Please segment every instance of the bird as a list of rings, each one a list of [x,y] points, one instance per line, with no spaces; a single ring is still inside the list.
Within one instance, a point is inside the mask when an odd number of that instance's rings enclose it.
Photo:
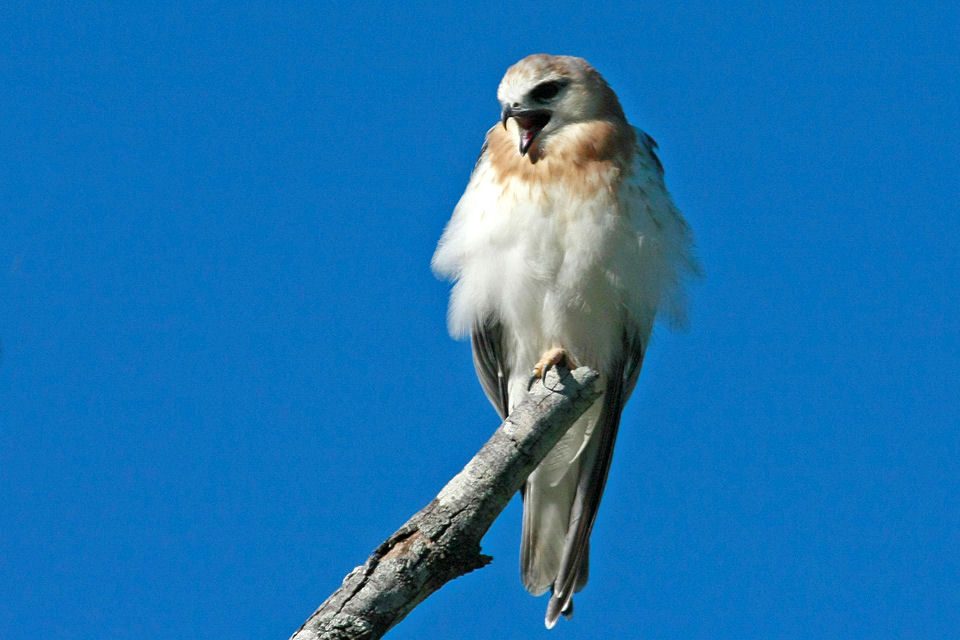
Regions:
[[[521,487],[523,506],[520,560],[522,585],[534,596],[551,591],[544,625],[552,629],[560,616],[573,617],[573,594],[585,586],[588,576],[589,540],[608,474],[623,408],[636,384],[656,319],[680,327],[686,320],[686,280],[700,273],[692,232],[667,191],[655,140],[628,123],[619,99],[602,75],[581,57],[535,53],[509,66],[497,90],[501,118],[488,131],[464,192],[442,234],[431,263],[437,276],[453,281],[448,312],[449,331],[456,338],[470,336],[474,366],[484,392],[503,420],[551,366],[588,366],[599,372],[600,396],[561,438]]]

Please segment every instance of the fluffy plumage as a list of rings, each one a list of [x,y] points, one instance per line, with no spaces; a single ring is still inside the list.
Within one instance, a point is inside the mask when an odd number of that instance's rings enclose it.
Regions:
[[[662,316],[674,324],[685,321],[684,277],[697,271],[691,232],[668,194],[652,138],[628,125],[617,97],[597,71],[583,59],[567,56],[533,55],[510,67],[498,88],[503,120],[488,131],[481,155],[433,257],[434,272],[455,281],[449,307],[449,327],[455,338],[470,333],[476,370],[488,398],[503,418],[524,395],[533,367],[547,350],[560,346],[574,362],[599,370],[604,394],[565,435],[528,479],[523,491],[524,507],[520,570],[524,586],[535,596],[552,589],[546,616],[546,627],[552,627],[561,613],[572,616],[572,597],[587,581],[589,537],[606,480],[622,409],[636,382],[655,318]]]

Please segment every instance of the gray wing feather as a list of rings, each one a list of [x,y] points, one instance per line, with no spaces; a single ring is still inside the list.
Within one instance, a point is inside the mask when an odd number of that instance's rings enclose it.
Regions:
[[[569,524],[558,574],[548,606],[545,621],[548,628],[553,626],[561,613],[569,617],[573,612],[572,595],[586,584],[588,568],[589,540],[610,467],[622,410],[636,383],[643,360],[644,348],[640,334],[631,328],[624,334],[623,355],[614,364],[608,373],[602,408],[594,433],[597,438],[596,444],[591,443],[591,451],[582,468],[576,495],[571,510]]]
[[[664,168],[659,158],[656,153],[658,146],[657,142],[648,134],[638,128],[634,127],[634,130],[637,135],[637,142],[642,148],[651,158],[661,178],[664,174]]]
[[[509,403],[507,382],[509,374],[506,364],[503,342],[503,329],[501,323],[489,319],[483,322],[476,322],[471,333],[471,339],[473,359],[477,375],[486,395],[497,411],[501,419],[505,419],[509,410]]]

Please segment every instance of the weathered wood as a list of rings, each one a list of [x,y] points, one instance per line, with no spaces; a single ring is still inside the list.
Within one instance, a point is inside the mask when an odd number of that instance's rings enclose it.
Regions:
[[[463,470],[454,477],[434,499],[377,548],[364,564],[347,575],[340,588],[329,597],[292,636],[290,640],[369,640],[380,638],[418,604],[448,581],[484,566],[493,559],[480,553],[480,541],[493,522],[528,476],[571,425],[598,396],[596,372],[583,367],[571,372],[559,367],[548,372],[543,384],[537,384]]]

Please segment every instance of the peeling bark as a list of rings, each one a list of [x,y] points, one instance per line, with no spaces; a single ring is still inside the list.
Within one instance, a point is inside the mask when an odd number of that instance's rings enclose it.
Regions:
[[[584,367],[570,373],[561,366],[550,371],[542,384],[537,384],[463,470],[448,483],[432,501],[378,547],[366,561],[347,575],[340,588],[329,597],[292,636],[291,640],[369,640],[380,638],[418,604],[448,581],[488,564],[493,559],[480,553],[480,542],[487,530],[528,476],[565,432],[599,395],[596,372]]]

